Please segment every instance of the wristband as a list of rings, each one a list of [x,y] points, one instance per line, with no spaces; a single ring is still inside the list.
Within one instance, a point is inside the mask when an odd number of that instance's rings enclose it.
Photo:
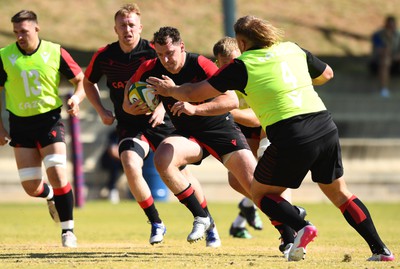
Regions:
[[[80,100],[78,96],[74,95],[73,95],[69,98],[78,104],[80,103]]]

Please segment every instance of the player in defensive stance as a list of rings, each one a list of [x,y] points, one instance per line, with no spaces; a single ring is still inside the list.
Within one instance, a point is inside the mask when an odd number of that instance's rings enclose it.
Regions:
[[[67,155],[64,135],[65,131],[60,114],[63,103],[59,95],[60,74],[64,75],[75,87],[75,92],[67,102],[69,115],[77,116],[79,109],[79,104],[85,97],[83,86],[83,74],[81,69],[66,51],[57,44],[40,39],[38,35],[40,29],[38,23],[36,14],[32,11],[23,10],[12,16],[13,29],[17,42],[0,49],[0,90],[5,89],[5,102],[9,115],[10,133],[8,134],[0,118],[0,145],[5,145],[9,139],[13,149],[21,183],[28,196],[46,198],[51,215],[56,222],[60,222],[62,230],[62,246],[67,247],[77,247],[77,239],[73,232],[74,228],[73,211],[74,201],[72,189],[67,177],[66,166]],[[49,184],[43,181],[42,174],[42,161],[45,167]]]
[[[296,208],[281,195],[288,188],[298,188],[308,172],[311,171],[312,180],[317,183],[322,191],[341,212],[346,220],[366,241],[372,253],[368,261],[391,261],[396,259],[380,238],[367,208],[347,187],[344,179],[338,130],[324,104],[312,85],[321,85],[333,78],[333,70],[325,63],[293,42],[281,42],[282,32],[266,21],[253,16],[245,16],[238,19],[234,26],[237,42],[242,55],[207,80],[175,86],[174,80],[166,76],[151,77],[146,81],[156,89],[159,95],[184,101],[198,101],[218,96],[229,90],[238,90],[244,93],[247,102],[257,115],[271,143],[266,150],[257,165],[251,187],[251,193],[253,200],[263,212],[271,218],[288,225],[298,233],[288,255],[288,261],[298,261],[304,259],[307,245],[317,236],[317,227],[300,217]]]
[[[235,121],[238,125],[245,136],[255,158],[259,160],[270,143],[265,133],[262,129],[259,120],[252,109],[248,105],[241,92],[235,91],[238,97],[239,103],[239,108],[230,111]],[[239,214],[231,225],[229,232],[231,236],[238,238],[252,238],[245,226],[246,222],[252,227],[257,230],[262,230],[262,222],[255,205],[251,199],[244,197],[239,204]],[[224,37],[215,43],[213,49],[213,53],[216,58],[217,67],[222,67],[241,55],[236,39],[231,37]],[[295,231],[288,226],[272,219],[270,221],[280,234],[281,243],[278,248],[286,258],[294,241]],[[299,206],[295,206],[298,211],[300,216],[304,219],[306,215],[305,209]],[[291,202],[291,189],[287,189],[284,193],[284,198]],[[234,181],[233,174],[229,172],[228,175],[230,181]]]

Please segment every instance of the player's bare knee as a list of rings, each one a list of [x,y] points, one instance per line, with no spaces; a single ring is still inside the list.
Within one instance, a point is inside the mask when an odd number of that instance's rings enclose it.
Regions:
[[[126,157],[122,157],[124,155],[121,155],[121,163],[122,163],[124,171],[140,171],[142,170],[142,166],[139,162],[132,159],[133,158]]]

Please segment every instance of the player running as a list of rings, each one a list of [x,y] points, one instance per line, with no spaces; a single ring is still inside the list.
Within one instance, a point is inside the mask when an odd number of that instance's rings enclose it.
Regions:
[[[56,44],[40,39],[38,34],[40,29],[36,14],[32,11],[22,10],[12,17],[13,29],[17,42],[0,49],[0,91],[5,89],[5,104],[9,113],[10,135],[6,131],[0,118],[0,145],[4,145],[11,139],[10,144],[13,148],[18,171],[22,186],[27,194],[33,197],[46,198],[51,216],[56,222],[60,222],[62,231],[61,236],[63,247],[77,247],[77,239],[73,231],[74,227],[73,210],[74,203],[73,190],[68,180],[66,171],[67,159],[65,136],[65,131],[60,114],[63,103],[59,95],[60,74],[64,75],[75,87],[75,92],[67,102],[69,107],[68,113],[73,116],[77,116],[79,111],[79,104],[85,97],[83,86],[83,74],[81,69],[65,49]],[[49,184],[43,180],[42,169],[42,163],[44,164]]]
[[[116,118],[119,144],[119,154],[128,183],[132,194],[146,215],[151,226],[149,244],[157,244],[162,242],[167,229],[160,217],[149,187],[142,174],[143,162],[150,150],[155,150],[163,138],[175,130],[162,105],[158,106],[152,114],[145,103],[141,104],[139,100],[132,105],[131,114],[126,113],[123,109],[124,91],[126,83],[142,62],[156,57],[156,53],[148,41],[141,37],[142,27],[140,8],[135,4],[127,4],[117,11],[114,16],[115,24],[114,28],[119,40],[99,49],[92,59],[85,73],[84,85],[87,96],[101,118],[104,124],[111,125]],[[105,76],[114,108],[114,113],[106,108],[102,104],[97,84],[103,75]],[[207,208],[207,204],[200,186],[187,168],[183,171],[196,187],[196,194],[203,207]],[[209,245],[218,244],[219,238],[210,236]]]
[[[176,129],[173,135],[165,139],[156,150],[154,158],[155,165],[162,179],[178,199],[182,203],[190,210],[194,217],[193,229],[186,239],[190,242],[194,242],[202,238],[209,231],[215,228],[213,220],[201,206],[195,197],[195,192],[192,186],[185,176],[181,173],[180,168],[188,164],[200,164],[202,160],[211,154],[225,165],[240,180],[232,185],[236,190],[247,196],[250,191],[250,184],[256,162],[243,135],[235,123],[228,111],[238,106],[236,94],[232,91],[222,95],[217,98],[194,103],[181,102],[173,98],[162,97],[161,101]],[[186,52],[185,47],[178,30],[172,27],[162,27],[154,35],[153,42],[158,58],[144,62],[130,80],[131,82],[144,81],[149,77],[167,75],[172,77],[179,83],[200,81],[213,75],[218,69],[214,63],[203,56]],[[126,110],[129,110],[129,102],[126,101],[127,106]]]

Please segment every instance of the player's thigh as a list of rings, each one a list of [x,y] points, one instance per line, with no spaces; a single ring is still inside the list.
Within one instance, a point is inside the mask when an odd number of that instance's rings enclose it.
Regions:
[[[66,154],[67,150],[66,148],[66,144],[63,142],[56,142],[51,144],[50,144],[40,149],[40,152],[43,158],[48,155],[53,154],[67,155]]]
[[[161,162],[178,166],[187,165],[185,164],[195,163],[201,160],[203,155],[203,151],[200,145],[194,141],[182,136],[172,136],[163,140],[156,150],[154,157],[154,161],[157,167]]]
[[[232,172],[235,177],[240,183],[246,191],[248,193],[250,193],[250,188],[253,177],[254,172],[257,162],[254,156],[251,151],[246,149],[242,149],[234,152],[224,164],[227,169]]]
[[[40,167],[41,165],[41,158],[40,153],[36,148],[32,148],[14,147],[14,154],[18,170],[19,169],[33,167]]]
[[[251,198],[250,193],[247,191],[245,189],[239,181],[233,174],[232,172],[228,171],[228,181],[230,186],[236,191],[242,194],[247,197]]]

